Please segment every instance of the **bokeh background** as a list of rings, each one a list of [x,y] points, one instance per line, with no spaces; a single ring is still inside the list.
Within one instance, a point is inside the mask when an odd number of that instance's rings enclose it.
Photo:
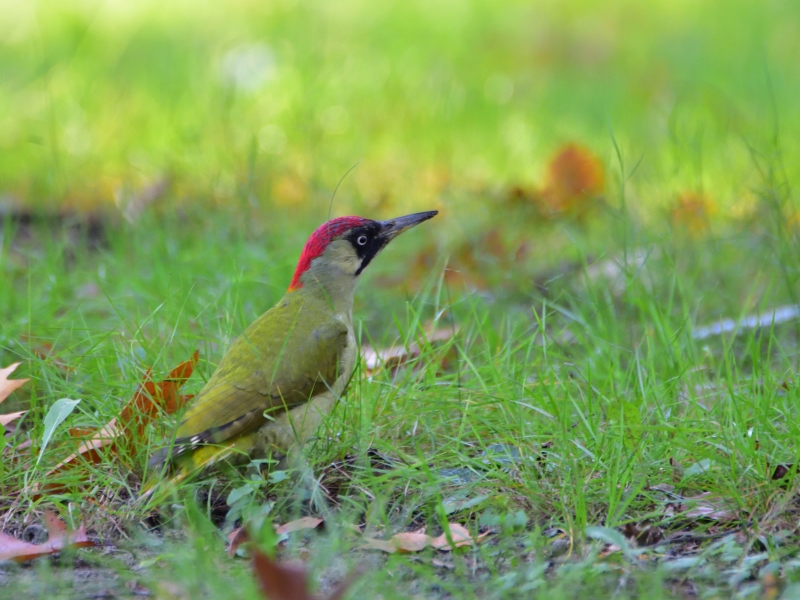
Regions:
[[[65,324],[63,293],[87,310],[110,311],[103,294],[124,302],[104,274],[140,280],[123,311],[145,307],[144,320],[177,285],[176,312],[184,294],[207,293],[211,302],[238,281],[249,307],[240,318],[242,326],[283,293],[305,237],[330,215],[357,214],[382,219],[418,210],[440,209],[435,227],[400,239],[367,276],[372,288],[390,289],[388,305],[368,293],[356,307],[367,318],[378,315],[391,324],[391,299],[406,298],[442,275],[457,298],[463,292],[528,300],[572,268],[633,249],[647,255],[647,244],[671,240],[673,249],[698,248],[684,262],[707,270],[694,275],[712,291],[722,278],[730,294],[700,297],[708,319],[755,308],[773,284],[752,291],[762,263],[792,250],[759,254],[763,239],[791,237],[799,218],[791,193],[800,183],[800,67],[800,4],[788,1],[636,0],[369,2],[266,1],[2,1],[0,43],[0,211],[8,228],[43,222],[45,236],[4,266],[22,299],[5,294],[7,323],[46,297],[53,306],[36,321]],[[44,238],[108,248],[102,260],[77,250],[71,268],[61,270],[34,260]],[[791,299],[796,274],[790,277],[779,300]],[[709,257],[727,255],[727,267],[708,263]],[[24,235],[5,235],[18,246]]]
[[[0,189],[3,205],[41,210],[113,211],[153,196],[166,205],[246,208],[268,220],[274,212],[301,211],[324,219],[332,190],[351,165],[359,164],[339,189],[334,212],[360,211],[381,216],[408,210],[447,207],[453,219],[499,219],[513,187],[540,189],[547,184],[547,164],[564,144],[578,143],[596,156],[606,175],[601,190],[613,199],[617,164],[612,135],[629,169],[639,164],[628,184],[629,201],[646,218],[657,219],[686,193],[702,194],[720,215],[742,217],[753,207],[753,189],[762,183],[753,152],[765,155],[780,150],[792,183],[796,183],[800,82],[800,6],[790,1],[653,0],[500,2],[437,0],[421,2],[319,1],[61,1],[3,0],[0,27]]]

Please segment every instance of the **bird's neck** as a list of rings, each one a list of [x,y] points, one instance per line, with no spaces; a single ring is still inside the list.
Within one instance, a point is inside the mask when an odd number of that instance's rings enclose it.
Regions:
[[[347,323],[351,322],[355,287],[357,279],[351,272],[340,272],[336,265],[327,264],[321,261],[314,261],[314,263],[302,277],[302,290],[304,295],[326,305],[334,314],[346,320]]]

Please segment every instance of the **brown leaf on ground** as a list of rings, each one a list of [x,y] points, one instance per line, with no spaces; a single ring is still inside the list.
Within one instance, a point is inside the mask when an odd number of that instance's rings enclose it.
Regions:
[[[771,481],[779,481],[785,478],[796,471],[795,464],[778,464],[772,472],[771,477]],[[789,484],[789,480],[781,482],[779,486],[786,490]],[[769,464],[768,467],[769,470]]]
[[[364,360],[366,376],[371,376],[382,368],[387,369],[394,375],[402,365],[420,356],[422,347],[416,341],[404,346],[398,345],[380,349],[376,349],[369,345],[362,346],[362,359]],[[426,333],[425,338],[429,344],[443,343],[451,339],[458,331],[458,326],[454,328],[443,328]]]
[[[15,363],[3,369],[0,369],[0,402],[4,401],[12,392],[26,383],[29,379],[12,380],[7,377],[22,363]]]
[[[263,597],[269,600],[323,600],[323,596],[315,596],[309,591],[308,580],[304,567],[278,563],[260,552],[256,551],[253,558],[253,568],[258,585]],[[352,583],[352,579],[348,578],[329,595],[324,600],[339,600],[344,594]]]
[[[323,523],[323,519],[311,517],[303,517],[293,521],[291,521],[276,528],[276,533],[280,535],[309,529],[315,529]]]
[[[0,425],[5,426],[25,414],[26,411],[20,411],[18,412],[4,414],[0,415]]]
[[[568,144],[559,149],[548,163],[544,189],[541,196],[546,209],[550,212],[564,214],[574,217],[581,218],[597,204],[597,199],[603,194],[605,186],[605,178],[603,164],[589,149],[577,144]]]
[[[474,538],[464,526],[456,523],[448,523],[451,541],[447,539],[447,535],[443,533],[435,538],[425,534],[424,531],[398,533],[388,540],[381,540],[367,537],[363,538],[365,543],[360,547],[364,549],[374,549],[389,553],[401,553],[418,552],[430,546],[438,550],[447,551],[464,546],[479,543],[489,535],[488,531]]]
[[[390,540],[395,547],[397,552],[405,553],[414,552],[419,552],[431,544],[431,537],[422,532],[403,532],[395,535]]]
[[[449,523],[449,528],[452,544],[447,538],[445,532],[431,540],[431,544],[435,549],[447,551],[451,549],[473,544],[478,543],[488,535],[488,532],[484,533],[473,539],[469,531],[462,525],[455,523]]]
[[[123,408],[118,417],[113,419],[98,431],[94,432],[91,438],[81,444],[75,452],[49,471],[48,475],[62,472],[72,467],[82,459],[93,464],[100,462],[103,456],[102,449],[119,454],[131,450],[133,445],[142,438],[146,427],[161,413],[172,414],[192,398],[191,395],[179,395],[178,391],[191,375],[199,357],[197,350],[191,358],[172,370],[166,379],[160,382],[152,382],[150,369],[146,374],[141,384],[131,399]],[[47,488],[52,493],[53,489]]]
[[[21,363],[15,363],[4,369],[0,369],[0,402],[2,402],[15,390],[19,388],[30,380],[28,379],[11,380],[8,377]],[[24,414],[26,411],[17,412],[0,415],[0,425],[4,426],[10,423]]]
[[[240,527],[235,529],[229,534],[227,538],[229,542],[228,556],[232,558],[236,555],[238,548],[244,544],[249,542],[249,537],[245,527]]]
[[[44,517],[45,525],[49,534],[48,540],[42,544],[33,544],[0,532],[0,561],[13,560],[17,562],[24,562],[38,557],[57,553],[67,547],[90,547],[95,545],[88,539],[83,524],[76,532],[69,532],[63,522],[53,513],[45,510]]]
[[[793,470],[794,466],[793,464],[778,464],[775,468],[771,476],[771,480],[779,480],[785,477]]]

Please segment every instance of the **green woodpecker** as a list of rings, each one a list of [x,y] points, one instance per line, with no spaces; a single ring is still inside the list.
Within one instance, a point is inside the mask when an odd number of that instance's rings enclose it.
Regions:
[[[357,344],[352,327],[352,311],[355,287],[364,270],[389,242],[401,233],[436,215],[438,211],[429,211],[380,222],[358,217],[336,218],[320,226],[306,242],[287,293],[275,306],[255,320],[231,346],[210,379],[193,401],[178,425],[174,442],[151,457],[150,465],[156,467],[169,460],[175,469],[172,479],[181,479],[222,460],[237,462],[236,457],[260,457],[286,454],[309,439],[344,391],[353,373],[357,358]]]

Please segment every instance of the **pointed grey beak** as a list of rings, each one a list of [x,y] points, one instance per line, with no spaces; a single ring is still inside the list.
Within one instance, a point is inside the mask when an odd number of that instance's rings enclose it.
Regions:
[[[437,215],[439,211],[430,211],[412,214],[396,218],[381,222],[381,230],[378,236],[384,240],[384,245],[396,237],[403,232]]]

